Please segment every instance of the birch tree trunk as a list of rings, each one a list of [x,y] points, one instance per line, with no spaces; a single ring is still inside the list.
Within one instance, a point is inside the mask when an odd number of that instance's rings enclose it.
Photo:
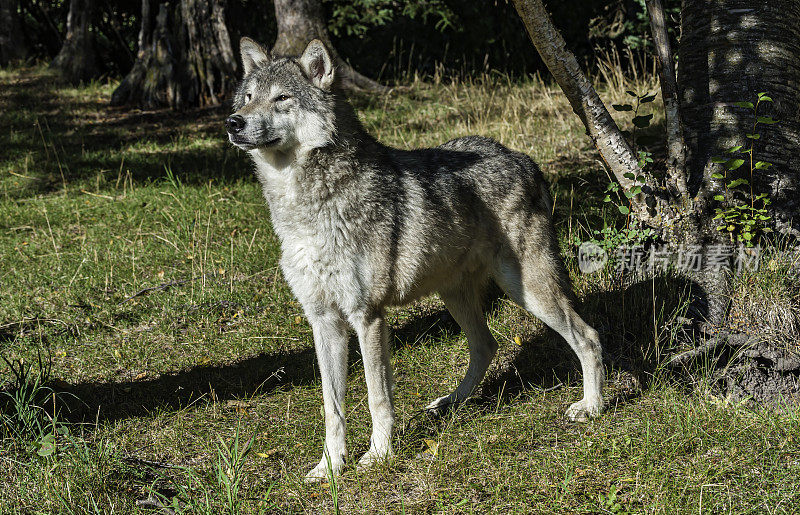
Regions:
[[[686,154],[677,84],[675,73],[675,63],[669,40],[663,8],[661,0],[645,0],[650,20],[651,31],[659,65],[659,77],[665,113],[667,152],[667,171],[671,182],[672,196],[679,198],[683,206],[689,207],[688,182],[686,171]]]
[[[50,67],[58,72],[61,77],[68,82],[74,84],[90,80],[98,76],[99,70],[90,26],[94,5],[94,0],[71,0],[66,25],[66,33],[62,47],[58,54],[51,63]]]
[[[564,39],[555,27],[541,0],[514,0],[514,5],[523,21],[531,40],[556,81],[568,99],[573,110],[583,123],[589,136],[614,177],[624,188],[629,189],[638,183],[625,175],[641,176],[642,172],[636,156],[588,79],[581,69],[573,53],[567,49]],[[640,220],[648,222],[652,218],[643,201],[640,197],[638,202],[634,202],[636,215]]]

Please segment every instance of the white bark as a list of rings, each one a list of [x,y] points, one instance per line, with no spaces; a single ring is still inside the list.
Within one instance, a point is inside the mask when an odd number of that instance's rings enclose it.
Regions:
[[[683,124],[681,118],[673,56],[669,41],[661,0],[646,0],[652,34],[659,64],[659,74],[662,96],[665,108],[666,139],[667,145],[667,171],[673,186],[677,191],[684,206],[688,206],[689,199],[686,166],[686,149],[683,134]]]
[[[620,184],[627,189],[635,185],[625,174],[632,173],[637,176],[642,174],[637,158],[590,82],[581,69],[574,55],[566,47],[565,41],[553,24],[543,5],[541,0],[514,0],[514,4],[525,25],[531,39],[551,73],[567,97],[575,113],[579,116],[595,146],[609,169]],[[648,218],[642,201],[639,217]]]

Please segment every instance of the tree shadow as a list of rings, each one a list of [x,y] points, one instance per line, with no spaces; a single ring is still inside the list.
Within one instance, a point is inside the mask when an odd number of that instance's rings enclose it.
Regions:
[[[604,363],[608,376],[605,405],[609,408],[635,401],[650,384],[657,371],[674,351],[675,335],[690,328],[693,322],[704,320],[706,296],[698,284],[686,278],[664,274],[630,283],[611,290],[592,293],[581,299],[577,309],[587,322],[601,333]],[[581,386],[582,374],[579,361],[562,337],[548,327],[543,327],[514,347],[507,353],[499,352],[499,359],[469,402],[472,408],[429,412],[421,410],[401,428],[401,434],[406,448],[419,448],[422,440],[437,434],[451,419],[470,418],[476,412],[493,412],[499,407],[518,401],[520,396],[537,395],[564,387]],[[488,299],[489,309],[498,312],[503,293],[496,287]],[[666,368],[663,373],[674,374]]]
[[[224,401],[268,394],[283,389],[314,382],[318,376],[314,347],[295,350],[261,354],[232,363],[219,365],[205,365],[141,380],[99,382],[95,381],[61,386],[57,390],[70,394],[61,396],[68,408],[67,419],[76,422],[107,422],[146,415],[158,410],[176,411],[204,401]],[[615,291],[605,291],[589,295],[579,304],[588,322],[604,331],[603,344],[607,368],[623,370],[639,378],[643,389],[669,350],[668,338],[657,343],[645,336],[670,327],[657,327],[661,323],[671,324],[677,314],[685,312],[682,306],[692,294],[700,304],[702,295],[691,281],[673,277],[658,277],[635,283]],[[566,385],[580,385],[581,373],[577,359],[563,339],[552,330],[546,328],[536,332],[510,353],[505,355],[484,382],[472,402],[479,409],[494,409],[527,392],[540,392]],[[443,306],[427,303],[392,329],[392,341],[395,348],[417,345],[424,338],[438,338],[461,330]],[[435,433],[439,426],[438,417],[422,416],[422,412],[402,429],[412,439]],[[504,297],[500,289],[493,285],[487,294],[487,308],[497,313]],[[359,359],[357,342],[352,338],[350,344],[350,363]],[[630,400],[619,395],[609,400],[612,405]]]
[[[10,128],[0,134],[0,145],[4,150],[0,163],[21,169],[29,179],[26,186],[11,194],[17,197],[35,196],[71,187],[82,187],[106,171],[115,180],[118,174],[140,183],[163,179],[166,167],[172,168],[183,184],[204,184],[211,180],[220,182],[233,181],[250,174],[246,156],[229,146],[223,126],[228,107],[224,105],[178,111],[163,109],[148,111],[110,107],[102,94],[73,98],[66,87],[44,70],[28,69],[2,81],[0,95],[0,125]]]

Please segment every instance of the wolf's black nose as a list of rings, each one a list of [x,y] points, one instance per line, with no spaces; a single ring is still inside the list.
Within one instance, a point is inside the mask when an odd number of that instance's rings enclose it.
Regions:
[[[246,120],[242,116],[238,115],[233,115],[228,117],[225,122],[226,128],[229,133],[237,133],[243,130],[246,124]]]

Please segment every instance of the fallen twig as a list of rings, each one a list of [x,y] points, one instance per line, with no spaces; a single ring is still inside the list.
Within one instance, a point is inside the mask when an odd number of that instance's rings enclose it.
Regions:
[[[160,462],[136,457],[132,456],[123,456],[122,459],[127,462],[142,465],[158,468],[171,469],[181,469],[185,468],[185,467],[164,462]]]
[[[152,291],[161,291],[165,290],[170,287],[182,285],[186,283],[194,281],[199,278],[195,278],[191,279],[188,279],[173,281],[167,283],[163,283],[156,286],[148,287],[140,290],[128,297],[119,302],[118,305],[129,301],[139,296],[143,295]]]

